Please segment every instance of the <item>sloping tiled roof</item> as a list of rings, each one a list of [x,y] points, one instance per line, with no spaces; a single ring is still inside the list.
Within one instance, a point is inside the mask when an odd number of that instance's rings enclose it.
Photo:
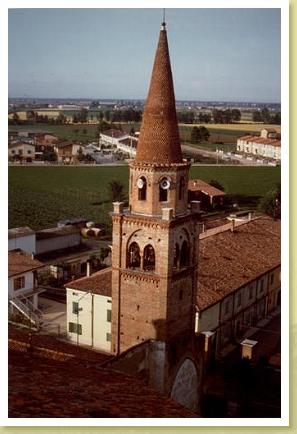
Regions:
[[[141,417],[184,417],[199,417],[172,400],[160,394],[147,386],[144,379],[117,372],[107,368],[99,367],[111,356],[107,354],[63,342],[47,335],[40,335],[36,333],[9,327],[9,417],[20,418],[20,417],[31,418],[45,417],[52,418],[80,418]]]
[[[280,247],[281,239],[280,234],[281,226],[279,220],[275,220],[267,216],[263,216],[235,228],[234,233],[229,230],[204,238],[199,241],[199,266],[198,279],[197,302],[198,308],[202,310],[217,302],[233,291],[264,273],[280,265],[281,260]]]
[[[78,365],[71,360],[64,362],[38,356],[31,353],[23,353],[16,351],[9,351],[9,417],[18,418],[22,417],[29,418],[78,418],[161,417],[198,417],[174,401],[158,393],[144,384],[142,380],[122,373],[83,364]]]
[[[31,258],[31,255],[27,253],[20,249],[15,249],[8,252],[8,277],[12,277],[12,276],[30,271],[44,266],[44,264],[37,260]]]
[[[78,290],[106,296],[111,297],[111,285],[112,271],[111,267],[98,271],[90,276],[84,277],[70,282],[65,285],[67,288],[76,289]]]
[[[174,91],[166,31],[164,26],[161,30],[152,73],[149,91],[145,106],[135,161],[137,163],[158,163],[163,164],[182,163],[182,155],[179,136],[176,113]]]
[[[239,140],[242,140],[248,142],[257,143],[261,144],[274,146],[276,147],[280,147],[281,145],[281,141],[277,139],[272,138],[268,138],[257,136],[247,135],[239,138]]]
[[[200,191],[208,195],[213,197],[217,196],[221,196],[225,195],[225,192],[199,179],[194,179],[196,180],[189,180],[188,185],[188,190],[193,191]]]
[[[101,135],[105,135],[110,137],[117,138],[123,137],[127,135],[128,134],[124,132],[119,130],[113,129],[108,129],[110,130],[106,130],[102,131]]]

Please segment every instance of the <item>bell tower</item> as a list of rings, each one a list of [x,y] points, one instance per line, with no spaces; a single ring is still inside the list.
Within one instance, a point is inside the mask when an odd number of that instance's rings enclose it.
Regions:
[[[112,353],[119,354],[136,345],[148,340],[155,340],[164,343],[184,334],[190,334],[194,332],[198,258],[198,227],[199,211],[197,203],[188,204],[188,186],[189,163],[182,158],[176,113],[174,92],[167,37],[166,24],[162,23],[151,79],[149,91],[145,106],[135,160],[130,163],[129,188],[129,209],[124,209],[122,203],[114,203],[114,210],[112,214],[113,228],[112,273]]]

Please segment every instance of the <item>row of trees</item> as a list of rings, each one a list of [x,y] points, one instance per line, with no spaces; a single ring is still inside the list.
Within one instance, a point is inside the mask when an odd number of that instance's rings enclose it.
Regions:
[[[208,140],[210,136],[210,134],[207,128],[203,126],[198,126],[200,127],[194,126],[191,131],[191,142],[196,143],[200,143]]]
[[[240,121],[241,119],[241,111],[238,109],[231,109],[221,110],[215,109],[212,114],[214,123],[227,124]]]
[[[206,112],[200,112],[197,114],[194,110],[180,111],[177,112],[177,116],[178,122],[187,124],[198,123],[196,122],[202,123],[206,123],[206,124],[211,122],[216,123],[223,123],[225,124],[230,123],[237,122],[241,120],[241,111],[238,109],[228,109],[224,110],[214,109],[212,113]]]
[[[64,124],[68,121],[67,120],[66,116],[62,113],[61,112],[57,118],[52,118],[46,115],[40,115],[36,112],[31,110],[27,112],[25,120],[20,119],[20,118],[17,112],[14,112],[12,119],[9,119],[9,125],[18,125],[33,124],[38,123],[54,125],[60,125]]]
[[[256,122],[263,122],[266,124],[275,124],[280,125],[281,123],[281,112],[272,113],[269,109],[265,107],[260,111],[254,111],[253,114],[253,121]]]

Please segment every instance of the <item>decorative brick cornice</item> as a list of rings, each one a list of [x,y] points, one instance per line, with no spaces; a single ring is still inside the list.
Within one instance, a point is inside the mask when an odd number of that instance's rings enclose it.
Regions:
[[[150,274],[140,270],[126,270],[128,269],[121,271],[121,275],[124,280],[133,280],[139,282],[149,282],[155,284],[153,285],[159,284],[160,280],[160,278],[155,275]]]
[[[140,171],[163,171],[167,169],[169,171],[177,171],[181,169],[188,169],[191,165],[189,162],[185,161],[178,163],[172,163],[164,164],[156,162],[156,163],[141,162],[133,160],[129,165],[131,169],[137,170]]]

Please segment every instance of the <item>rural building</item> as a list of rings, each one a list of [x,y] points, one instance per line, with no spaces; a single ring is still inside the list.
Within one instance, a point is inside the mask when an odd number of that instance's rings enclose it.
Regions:
[[[41,145],[45,146],[52,145],[58,142],[58,137],[53,134],[47,133],[40,133],[35,135],[35,141],[36,145]]]
[[[273,160],[280,161],[281,159],[281,141],[278,135],[274,129],[268,129],[263,129],[260,136],[251,135],[247,135],[240,137],[237,141],[237,151],[247,155],[262,157]]]
[[[111,307],[111,268],[107,268],[93,274],[71,282],[67,283],[66,287],[67,295],[67,334],[69,339],[78,344],[83,344],[111,353],[111,316],[112,312]]]
[[[117,149],[118,149],[129,155],[129,158],[134,158],[136,154],[137,143],[138,141],[135,137],[129,136],[129,137],[119,140],[117,145]]]
[[[82,147],[78,144],[67,141],[63,141],[65,142],[60,142],[54,145],[54,149],[57,155],[58,161],[58,163],[69,164],[73,164],[77,162],[78,153],[80,148],[82,149]]]
[[[17,141],[19,142],[9,143],[8,148],[8,155],[10,160],[17,160],[21,162],[31,162],[35,160],[35,148],[34,144]]]
[[[118,147],[119,141],[129,137],[129,134],[126,133],[119,130],[114,129],[110,129],[104,131],[100,133],[100,140],[99,142],[101,147]]]
[[[10,251],[16,249],[20,249],[30,254],[36,254],[36,240],[35,231],[28,227],[20,227],[18,228],[13,228],[8,230],[8,250]]]
[[[207,231],[200,236],[196,326],[196,332],[203,333],[211,337],[211,351],[215,357],[222,357],[224,353],[240,343],[243,337],[248,337],[260,321],[266,318],[280,306],[281,295],[280,270],[280,221],[266,216],[261,216],[245,223],[238,223],[235,227],[230,223],[227,228],[221,227]]]
[[[207,208],[210,206],[223,205],[225,196],[226,196],[225,192],[199,179],[195,179],[193,180],[189,180],[188,185],[188,190],[189,200],[196,200],[201,201],[202,208]]]
[[[80,230],[77,226],[70,225],[63,226],[36,231],[36,255],[39,255],[59,250],[66,249],[80,245],[81,241]]]
[[[37,320],[36,311],[38,311],[38,296],[43,290],[38,288],[37,275],[37,270],[41,269],[44,265],[44,264],[37,260],[30,254],[20,249],[15,249],[8,252],[8,287],[9,309],[9,314],[19,313],[23,316],[35,323]]]

